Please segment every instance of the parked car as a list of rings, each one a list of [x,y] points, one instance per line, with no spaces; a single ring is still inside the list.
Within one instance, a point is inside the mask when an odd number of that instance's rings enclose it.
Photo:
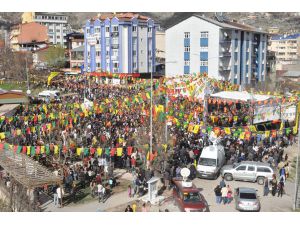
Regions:
[[[242,211],[256,211],[256,212],[260,211],[261,205],[259,199],[259,198],[257,195],[257,190],[256,190],[252,188],[247,188],[241,187],[236,189],[235,190],[235,195],[234,193],[235,202],[235,206],[237,210]]]
[[[258,162],[250,161],[244,161],[242,162],[237,164],[229,165],[225,165],[221,170],[221,176],[225,178],[226,181],[237,180],[249,181],[256,182],[261,185],[263,185],[265,177],[267,177],[270,181],[272,178],[273,173],[274,175],[274,171],[272,167],[267,163]]]
[[[181,179],[175,178],[172,180],[174,185],[173,192],[173,196],[175,200],[176,203],[182,212],[208,212],[209,210],[208,204],[203,196],[200,192],[198,188],[190,181],[184,181]]]

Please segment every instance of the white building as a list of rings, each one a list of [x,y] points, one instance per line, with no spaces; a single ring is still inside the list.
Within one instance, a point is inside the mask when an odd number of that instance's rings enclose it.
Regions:
[[[211,77],[218,79],[227,80],[237,84],[250,84],[251,82],[264,81],[266,74],[266,57],[267,35],[261,29],[257,29],[253,27],[235,22],[228,21],[220,17],[216,20],[201,16],[193,15],[166,30],[166,76],[169,77],[183,74],[206,73]]]
[[[49,43],[54,45],[59,44],[62,46],[66,47],[66,41],[67,43],[66,36],[67,34],[70,30],[70,26],[68,23],[68,16],[62,13],[36,12],[35,12],[33,16],[34,16],[33,21],[41,24],[47,26],[48,30]]]

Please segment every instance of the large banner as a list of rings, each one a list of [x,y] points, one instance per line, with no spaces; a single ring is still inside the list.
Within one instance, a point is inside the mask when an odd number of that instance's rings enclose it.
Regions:
[[[292,122],[295,121],[297,112],[297,109],[296,105],[282,105],[281,108],[281,120]]]
[[[278,120],[280,119],[280,106],[257,106],[254,111],[254,118],[253,123],[255,124],[269,121]]]

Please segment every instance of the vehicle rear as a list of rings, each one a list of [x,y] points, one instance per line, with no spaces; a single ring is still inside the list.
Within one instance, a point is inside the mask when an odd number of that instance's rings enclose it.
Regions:
[[[257,195],[256,190],[252,188],[239,188],[236,194],[236,209],[240,211],[260,211],[260,202]]]

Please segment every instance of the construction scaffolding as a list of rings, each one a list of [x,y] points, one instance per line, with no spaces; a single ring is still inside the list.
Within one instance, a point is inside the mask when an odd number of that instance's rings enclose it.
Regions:
[[[43,187],[46,185],[57,185],[61,186],[63,180],[62,176],[57,176],[50,171],[48,169],[24,154],[19,154],[9,149],[0,150],[0,166],[7,172],[12,179],[13,177],[13,182],[11,182],[10,195],[10,205],[12,208],[13,195],[17,192],[14,188],[14,184],[18,183],[18,184],[23,186],[27,191],[29,193],[35,189],[39,187]],[[30,210],[30,204],[29,207]]]

